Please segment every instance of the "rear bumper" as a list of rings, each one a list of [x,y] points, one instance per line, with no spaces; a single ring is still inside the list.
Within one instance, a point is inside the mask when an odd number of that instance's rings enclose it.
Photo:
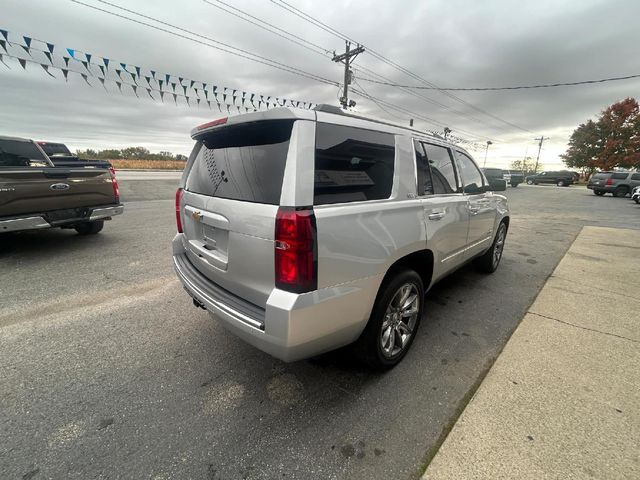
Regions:
[[[599,185],[591,184],[587,184],[587,188],[591,190],[596,190],[611,193],[615,190],[614,186]]]
[[[288,362],[310,357],[351,343],[359,337],[368,320],[381,278],[373,277],[342,285],[318,290],[303,294],[296,294],[276,289],[271,292],[264,309],[251,304],[216,285],[199,272],[191,263],[184,252],[180,233],[173,241],[174,250],[173,257],[175,271],[189,295],[203,305],[224,327],[250,344],[275,357]]]
[[[124,205],[120,204],[94,207],[88,207],[86,216],[79,218],[72,218],[49,222],[46,218],[47,213],[35,214],[26,214],[22,216],[6,217],[0,219],[0,233],[39,229],[57,227],[74,224],[81,222],[92,221],[110,218],[116,215],[122,214],[124,210]]]

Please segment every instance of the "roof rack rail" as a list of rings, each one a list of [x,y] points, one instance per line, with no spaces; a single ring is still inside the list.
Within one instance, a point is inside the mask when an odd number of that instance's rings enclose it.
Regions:
[[[391,122],[350,112],[345,110],[337,106],[326,104],[317,104],[312,110],[316,111],[340,115],[358,119],[365,120],[384,125],[399,128],[421,134],[422,135],[428,135],[439,139],[444,140],[443,136],[431,131],[424,131],[409,127],[408,127]]]

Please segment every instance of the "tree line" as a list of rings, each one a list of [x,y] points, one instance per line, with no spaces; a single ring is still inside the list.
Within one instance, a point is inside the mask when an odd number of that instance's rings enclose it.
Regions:
[[[577,127],[570,137],[567,151],[561,156],[568,167],[581,169],[588,177],[597,170],[628,169],[640,170],[640,108],[638,102],[633,98],[628,98],[620,102],[615,103],[604,110],[595,121],[590,119]]]
[[[175,155],[171,152],[166,151],[162,151],[158,153],[152,153],[147,149],[143,147],[129,147],[122,149],[115,149],[95,150],[91,149],[83,150],[77,150],[76,153],[79,158],[98,160],[136,159],[139,160],[158,160],[171,161],[169,160],[183,161],[187,161],[187,156],[180,154]]]

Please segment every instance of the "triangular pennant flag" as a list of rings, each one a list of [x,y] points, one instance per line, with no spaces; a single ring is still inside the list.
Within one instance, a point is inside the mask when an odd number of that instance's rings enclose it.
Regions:
[[[88,76],[86,74],[82,74],[81,72],[82,79],[83,78],[88,85],[92,85],[88,82]]]
[[[81,61],[81,62],[87,71],[89,71],[88,64],[88,62],[86,61]]]
[[[26,65],[27,61],[23,59],[19,58],[18,60],[20,64],[23,68],[24,69],[26,70]]]
[[[2,35],[7,42],[8,40],[8,31],[3,29],[0,29],[0,34],[2,34]]]
[[[213,94],[214,92],[214,97],[217,101],[218,99],[218,93],[214,91]]]
[[[65,78],[65,81],[68,81],[68,74],[69,70],[67,69],[61,68],[61,72],[62,71]]]
[[[217,92],[217,89],[218,87],[214,85],[213,88],[213,90],[212,90],[214,94],[215,96]]]
[[[4,40],[0,40],[0,45],[3,49],[6,52],[4,53],[8,53],[8,51],[6,47],[6,41]]]
[[[52,54],[50,52],[46,51],[45,50],[44,54],[47,58],[51,64],[52,65],[53,65],[52,58]]]
[[[241,112],[241,110],[239,106],[237,106],[238,113],[240,114]]]
[[[190,107],[189,97],[187,96],[185,96],[186,101],[188,106]]]
[[[211,110],[211,103],[208,99],[207,102],[208,106]]]
[[[29,47],[31,46],[31,41],[33,40],[29,37],[25,36],[23,36],[24,41],[26,46]]]
[[[220,103],[218,102],[216,102],[217,106],[218,107],[220,112],[222,112]]]
[[[70,57],[71,57],[75,59],[75,51],[76,50],[72,49],[67,48],[66,51],[69,53]]]
[[[244,99],[246,95],[246,92],[243,91],[242,94],[242,98]]]
[[[154,80],[156,80],[156,72],[154,70],[150,70],[151,75]]]
[[[201,100],[200,98],[197,98],[197,106],[199,107]]]
[[[105,67],[103,65],[99,65],[99,67],[101,71],[103,76],[105,76]]]
[[[119,78],[122,79],[121,75],[122,71],[119,69],[115,69],[115,71]]]
[[[207,88],[207,84],[206,83],[202,83],[202,88],[205,92]]]
[[[137,85],[136,77],[135,73],[129,72],[129,73],[132,78],[133,82]]]
[[[241,100],[241,103],[244,108],[245,99],[244,96]]]
[[[199,98],[199,95],[198,88],[194,88],[194,90],[198,98]]]
[[[66,67],[67,66],[68,68],[70,58],[65,56],[63,56],[63,59]]]
[[[135,69],[138,76],[139,78],[141,75],[141,67],[137,66],[135,66]]]
[[[41,66],[45,71],[48,75],[54,78],[57,78],[52,74],[50,73],[48,68],[50,68],[45,64],[40,64]]]
[[[191,80],[190,83],[190,88],[193,88],[195,83],[195,81]]]
[[[49,53],[53,54],[55,46],[55,45],[50,43],[46,43]]]
[[[177,106],[177,94],[173,93],[172,96],[173,94],[174,101]]]
[[[31,56],[30,49],[28,46],[20,45],[25,51],[25,52]]]
[[[223,102],[226,103],[226,99],[227,95],[225,92],[223,95]]]
[[[183,87],[184,94],[186,97],[187,87],[186,85],[185,85],[181,86]]]
[[[139,98],[138,94],[137,93],[137,86],[135,85],[131,85],[131,87],[133,90],[135,95]]]
[[[263,95],[258,96],[260,97],[260,101],[264,102],[264,99]]]
[[[149,86],[151,86],[150,83],[151,78],[150,76],[146,76],[144,77],[147,82]]]
[[[165,77],[165,83],[169,84],[170,80],[170,76],[171,76],[170,74],[166,74]]]
[[[206,87],[204,90],[205,97],[208,101],[208,90],[207,92]]]
[[[87,63],[91,63],[91,61],[92,55],[88,53],[85,53],[85,55]]]
[[[121,92],[122,92],[122,83],[118,81],[115,81],[116,84]]]
[[[103,56],[103,62],[106,69],[108,69],[109,65],[109,61],[111,61],[107,58],[104,58]]]
[[[106,92],[107,91],[108,91],[105,84],[105,78],[99,77],[98,77],[102,85]]]
[[[258,102],[258,109],[262,108],[261,107],[262,102],[260,99]]]
[[[232,94],[235,98],[236,92],[238,90],[235,89],[233,89],[233,92]]]
[[[155,100],[155,98],[151,95],[151,91],[153,91],[149,88],[146,88],[147,91],[150,97]]]
[[[3,58],[3,54],[0,53],[0,63],[4,64],[7,68],[11,69],[9,65],[4,62]]]
[[[164,92],[162,91],[158,92],[160,93],[161,102],[163,103]]]
[[[158,84],[159,84],[160,90],[162,90],[164,81],[162,80],[157,80]]]
[[[182,79],[182,77],[178,77],[180,85],[182,86],[183,77]]]
[[[120,63],[120,65],[122,68],[122,70],[127,71],[125,72],[129,73],[126,67],[128,66],[124,63]]]
[[[172,88],[174,93],[175,93],[175,89],[177,84],[173,82],[171,82]]]

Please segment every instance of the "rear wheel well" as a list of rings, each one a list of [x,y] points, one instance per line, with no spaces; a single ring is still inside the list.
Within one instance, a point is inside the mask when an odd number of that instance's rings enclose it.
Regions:
[[[434,259],[433,254],[429,249],[424,249],[407,255],[399,259],[390,266],[383,280],[383,283],[389,280],[398,270],[407,269],[413,270],[420,275],[425,290],[427,290],[430,286],[433,273],[433,267]]]

